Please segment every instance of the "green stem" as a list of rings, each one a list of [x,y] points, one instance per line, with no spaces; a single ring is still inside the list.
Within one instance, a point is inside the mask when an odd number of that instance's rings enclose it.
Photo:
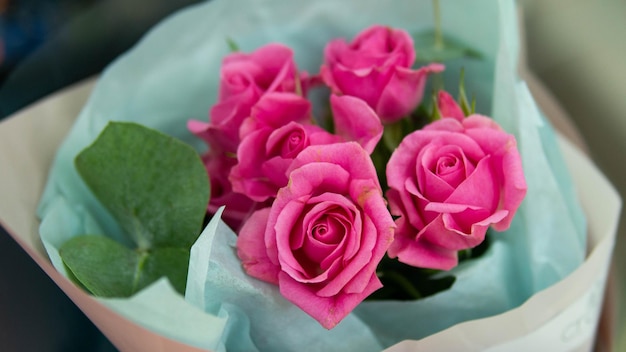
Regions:
[[[434,21],[435,31],[435,49],[443,49],[444,45],[442,30],[441,17],[440,5],[439,0],[433,0]]]

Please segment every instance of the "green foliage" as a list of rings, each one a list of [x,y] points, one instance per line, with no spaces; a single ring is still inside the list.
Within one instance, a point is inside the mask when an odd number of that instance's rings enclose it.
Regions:
[[[128,297],[142,289],[163,276],[168,278],[176,290],[182,293],[185,289],[189,251],[183,248],[157,248],[149,252],[144,252],[130,249],[105,236],[90,235],[76,236],[65,243],[59,251],[64,263],[78,281],[89,291],[96,296],[109,297]]]
[[[184,292],[190,248],[200,233],[209,197],[209,182],[203,163],[193,148],[169,136],[134,123],[114,123],[109,124],[94,143],[79,154],[75,161],[77,170],[94,194],[111,213],[134,244],[134,248],[127,248],[104,236],[79,236],[61,246],[60,255],[77,280],[95,295],[111,297],[127,297],[165,275],[177,290]]]

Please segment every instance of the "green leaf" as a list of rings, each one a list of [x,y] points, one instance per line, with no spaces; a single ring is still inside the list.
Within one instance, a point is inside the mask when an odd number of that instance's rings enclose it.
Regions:
[[[232,38],[228,37],[227,36],[226,41],[230,51],[233,52],[239,52],[240,50],[239,46],[238,45]]]
[[[190,249],[178,248],[169,248],[158,248],[148,253],[143,268],[138,285],[138,287],[144,287],[164,276],[168,278],[173,287],[183,295],[185,291],[190,253]]]
[[[105,236],[84,235],[75,237],[64,243],[60,250],[60,254],[65,264],[77,280],[89,291],[96,296],[107,297],[128,297],[142,289],[163,276],[167,276],[178,291],[184,293],[189,255],[189,250],[178,248],[169,248],[157,249],[151,252],[134,251]]]
[[[465,89],[465,71],[463,67],[461,70],[459,82],[459,99],[458,97],[459,104],[461,109],[465,115],[466,116],[473,114],[473,109],[469,102],[467,98],[467,95]]]
[[[442,62],[460,58],[471,58],[478,59],[482,58],[481,53],[451,36],[443,35],[441,42],[437,42],[434,30],[427,30],[413,35],[414,45],[416,52],[416,62],[419,63]]]
[[[202,224],[209,196],[209,183],[206,171],[196,151],[185,143],[154,130],[132,123],[112,122],[105,128],[96,141],[77,156],[75,163],[82,178],[105,207],[109,210],[140,250],[146,250],[159,247],[169,247],[190,248],[199,234]]]
[[[111,213],[128,236],[133,240],[134,248],[129,248],[105,236],[78,236],[64,243],[59,252],[72,277],[94,295],[108,297],[128,297],[164,276],[168,278],[174,287],[182,294],[185,289],[190,249],[200,233],[209,199],[209,180],[202,162],[195,150],[186,144],[159,132],[137,124],[113,122],[106,127],[95,142],[80,153],[75,161],[78,172],[97,198]]]
[[[442,118],[441,113],[439,109],[437,94],[433,92],[432,99],[431,97],[432,103],[432,108],[430,116],[430,121],[434,121],[438,120]]]
[[[77,280],[88,290],[95,295],[106,297],[128,297],[135,291],[133,285],[136,272],[139,268],[139,257],[135,252],[105,236],[97,236],[86,235],[75,237],[64,243],[59,251],[64,263],[71,271]]]

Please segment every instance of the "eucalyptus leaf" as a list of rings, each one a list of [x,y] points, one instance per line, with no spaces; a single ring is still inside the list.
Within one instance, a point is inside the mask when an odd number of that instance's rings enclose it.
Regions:
[[[175,247],[190,248],[200,232],[209,196],[209,183],[206,171],[196,151],[187,144],[159,132],[134,123],[110,122],[95,142],[79,154],[75,161],[76,167],[83,179],[103,205],[109,210],[140,250],[147,250],[154,247]]]
[[[109,297],[128,297],[137,291],[135,278],[140,270],[140,258],[138,254],[130,249],[105,236],[89,235],[85,235],[72,238],[63,244],[59,251],[64,263],[70,270],[76,279],[89,291],[96,296]]]
[[[112,214],[126,233],[133,241],[135,247],[129,248],[105,236],[84,235],[76,237],[64,243],[59,252],[64,263],[74,277],[82,286],[95,295],[106,297],[128,297],[164,276],[168,278],[174,288],[182,294],[185,290],[189,259],[191,246],[199,236],[209,198],[209,181],[203,164],[195,150],[186,144],[159,132],[134,123],[111,122],[103,131],[93,144],[82,151],[75,159],[76,169],[97,198]]]
[[[189,250],[178,248],[162,248],[149,252],[142,252],[130,249],[105,236],[91,235],[76,236],[65,243],[60,247],[60,253],[66,266],[77,280],[89,291],[96,296],[107,297],[127,297],[139,291],[163,276],[167,277],[178,292],[184,293],[189,256]]]
[[[175,248],[167,247],[165,248],[158,248],[147,253],[140,277],[139,286],[144,287],[151,284],[162,276],[166,276],[174,288],[182,294],[184,294],[186,285],[190,253],[190,249],[180,248]]]
[[[416,62],[420,63],[443,62],[455,59],[464,58],[471,58],[478,59],[482,58],[482,54],[478,51],[472,48],[455,38],[444,34],[440,43],[437,43],[434,30],[428,30],[417,33],[413,35],[414,45],[416,53]]]

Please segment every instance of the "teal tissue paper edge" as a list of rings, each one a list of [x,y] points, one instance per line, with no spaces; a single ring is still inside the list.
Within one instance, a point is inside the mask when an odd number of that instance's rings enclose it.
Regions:
[[[307,54],[312,50],[320,51],[325,41],[338,34],[348,38],[369,24],[380,23],[401,27],[413,31],[432,27],[430,1],[396,1],[393,8],[379,1],[318,1],[305,4],[276,0],[250,2],[246,0],[216,0],[209,3],[193,6],[170,17],[154,29],[132,50],[121,57],[105,71],[67,139],[58,151],[38,213],[43,220],[41,228],[42,239],[56,268],[63,273],[64,269],[54,257],[54,249],[62,238],[88,230],[119,235],[120,229],[82,183],[73,167],[73,157],[92,141],[110,119],[140,122],[182,139],[201,150],[202,144],[186,131],[185,122],[190,118],[203,120],[214,101],[221,58],[229,52],[224,38],[232,37],[244,51],[250,51],[270,41],[279,41],[293,46],[299,67],[314,73],[322,58]],[[477,0],[472,2],[458,1],[442,2],[444,31],[453,34],[484,54],[485,61],[456,61],[448,64],[445,77],[446,87],[454,93],[461,66],[466,69],[467,90],[479,99],[478,110],[490,115],[519,138],[521,150],[539,151],[546,157],[541,160],[524,160],[525,165],[548,164],[553,179],[559,180],[555,189],[561,194],[562,211],[571,224],[560,230],[559,236],[577,235],[576,250],[555,267],[550,263],[558,260],[540,255],[532,257],[537,264],[551,267],[546,278],[541,270],[529,270],[519,254],[506,255],[507,239],[524,248],[535,245],[528,253],[551,249],[551,241],[540,241],[538,246],[514,234],[538,227],[530,218],[532,211],[522,209],[511,230],[499,236],[485,259],[497,260],[524,274],[518,276],[518,282],[511,282],[510,275],[500,272],[490,277],[501,284],[469,280],[474,272],[491,271],[487,260],[462,266],[455,271],[460,280],[467,278],[467,290],[494,290],[505,298],[491,300],[483,295],[473,295],[474,318],[495,314],[520,304],[533,293],[553,283],[579,266],[584,257],[584,224],[579,207],[573,202],[575,195],[555,141],[554,132],[541,116],[536,117],[515,73],[518,45],[515,8],[513,1]],[[393,320],[394,314],[379,314],[380,310],[405,310],[406,305],[398,302],[383,302],[381,307],[364,303],[355,314],[371,327],[383,345],[389,345],[403,338],[419,338],[468,318],[452,308],[450,314],[442,314],[441,308],[449,297],[444,293],[415,303],[417,310],[400,316],[409,322]],[[405,333],[388,333],[383,328],[391,324],[410,327]],[[163,331],[163,335],[195,345],[203,339],[186,338]],[[62,224],[54,221],[55,214],[64,212],[69,218],[82,219]],[[423,327],[413,321],[431,321],[435,316],[442,322],[435,328]],[[521,283],[524,289],[511,295],[514,286]],[[219,344],[226,345],[228,338],[224,334]],[[529,122],[519,120],[528,111]],[[555,240],[561,237],[548,234],[544,236]],[[466,16],[476,10],[481,16]],[[491,18],[495,21],[485,21],[480,18]],[[218,349],[217,345],[203,347]]]

